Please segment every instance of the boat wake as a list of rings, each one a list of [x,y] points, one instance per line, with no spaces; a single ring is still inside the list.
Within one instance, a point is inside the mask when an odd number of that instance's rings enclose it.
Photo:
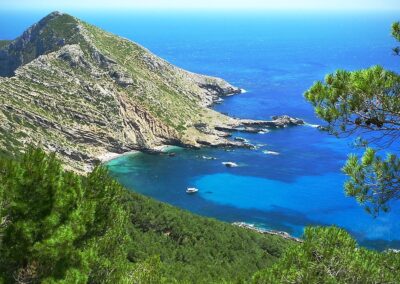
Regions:
[[[317,124],[313,124],[305,123],[305,126],[312,127],[313,128],[317,128],[321,126]]]

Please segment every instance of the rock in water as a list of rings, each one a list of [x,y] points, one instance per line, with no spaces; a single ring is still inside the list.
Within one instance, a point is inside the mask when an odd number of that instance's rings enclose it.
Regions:
[[[273,116],[272,118],[276,125],[281,127],[285,126],[304,125],[304,121],[298,118],[293,118],[287,115],[283,115],[281,116]]]

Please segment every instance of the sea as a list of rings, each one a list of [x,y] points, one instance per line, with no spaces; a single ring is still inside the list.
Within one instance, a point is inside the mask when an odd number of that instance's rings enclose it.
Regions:
[[[258,149],[206,149],[197,150],[172,147],[167,150],[176,156],[139,153],[120,157],[107,163],[112,175],[131,190],[195,213],[227,222],[247,222],[261,228],[284,231],[296,237],[301,236],[306,226],[326,226],[333,225],[346,229],[356,238],[360,245],[375,249],[400,248],[400,201],[393,203],[390,212],[374,217],[369,214],[352,198],[346,196],[342,187],[347,178],[341,171],[349,153],[360,153],[353,145],[354,137],[339,139],[314,127],[324,123],[316,118],[312,106],[305,101],[303,94],[315,82],[337,69],[356,70],[378,64],[396,72],[400,71],[400,58],[394,56],[392,50],[396,43],[390,36],[391,23],[400,19],[400,15],[392,12],[292,12],[278,11],[261,12],[149,11],[66,11],[104,29],[141,44],[157,55],[178,66],[193,72],[220,77],[247,92],[224,99],[224,103],[213,106],[217,110],[235,117],[268,120],[271,116],[284,114],[304,119],[307,125],[254,134],[234,133],[253,144],[258,145]],[[0,39],[14,39],[29,26],[51,11],[0,11]],[[190,195],[185,192],[187,187],[196,187],[200,191]],[[222,163],[228,161],[235,162],[239,167],[227,168]],[[388,149],[396,153],[396,149]]]

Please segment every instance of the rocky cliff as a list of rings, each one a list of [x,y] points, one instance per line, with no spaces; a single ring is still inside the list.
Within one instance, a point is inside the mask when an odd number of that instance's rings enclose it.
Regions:
[[[38,144],[50,151],[56,151],[69,167],[79,171],[89,170],[98,157],[109,152],[120,153],[132,150],[152,149],[163,144],[168,144],[198,147],[202,145],[234,145],[241,146],[242,142],[227,140],[229,130],[257,130],[262,126],[271,127],[268,122],[242,121],[225,116],[207,107],[225,95],[240,93],[240,89],[232,86],[221,79],[190,73],[168,63],[132,41],[111,34],[66,14],[55,11],[27,30],[18,38],[12,41],[0,41],[0,148],[6,151],[22,151],[29,144]]]

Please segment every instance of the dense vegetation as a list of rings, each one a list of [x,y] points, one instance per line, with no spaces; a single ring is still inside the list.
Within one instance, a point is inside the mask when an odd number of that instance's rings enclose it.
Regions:
[[[54,155],[48,156],[42,151],[31,150],[18,162],[7,160],[1,160],[0,165],[1,222],[0,273],[5,282],[29,283],[38,281],[49,282],[62,279],[68,283],[98,282],[105,277],[111,282],[128,278],[133,268],[126,260],[130,238],[127,232],[129,222],[125,211],[120,205],[122,189],[115,182],[108,178],[104,169],[98,168],[86,178],[81,178],[72,173],[64,172]]]
[[[333,227],[314,227],[305,229],[304,242],[301,246],[295,246],[288,249],[282,258],[270,268],[264,271],[258,272],[254,277],[254,283],[342,283],[400,283],[400,254],[392,252],[380,253],[362,248],[358,247],[355,240],[345,231],[341,229]]]
[[[31,149],[18,161],[0,157],[0,283],[35,283],[39,282],[50,283],[56,282],[71,283],[146,283],[175,282],[205,283],[249,280],[254,272],[273,263],[277,259],[288,242],[278,237],[261,235],[251,231],[213,220],[196,216],[173,207],[127,191],[111,178],[103,167],[98,167],[86,177],[64,171],[54,155],[46,155],[43,151]]]
[[[398,145],[400,134],[400,75],[394,72],[388,71],[378,65],[364,70],[352,71],[340,70],[333,74],[327,75],[324,82],[317,82],[306,92],[305,97],[315,108],[316,114],[328,123],[328,130],[338,136],[354,134],[358,137],[356,141],[358,146],[365,148],[365,152],[361,159],[356,155],[351,155],[343,170],[350,178],[345,185],[346,194],[356,198],[370,212],[375,215],[382,211],[387,211],[391,202],[400,199],[400,160],[397,154],[387,154],[385,159],[380,151],[389,147],[391,151],[398,152]],[[394,23],[392,27],[392,35],[400,43],[400,23]],[[400,47],[393,48],[394,55],[399,55]]]
[[[398,283],[400,279],[397,272],[400,268],[400,253],[380,253],[357,247],[356,242],[343,230],[336,228],[307,228],[303,245],[274,236],[264,235],[210,219],[200,217],[126,190],[110,177],[104,167],[98,167],[86,177],[65,171],[54,155],[47,155],[43,151],[31,149],[20,159],[0,158],[0,283],[200,283],[240,283],[249,282],[253,274],[253,283]]]

